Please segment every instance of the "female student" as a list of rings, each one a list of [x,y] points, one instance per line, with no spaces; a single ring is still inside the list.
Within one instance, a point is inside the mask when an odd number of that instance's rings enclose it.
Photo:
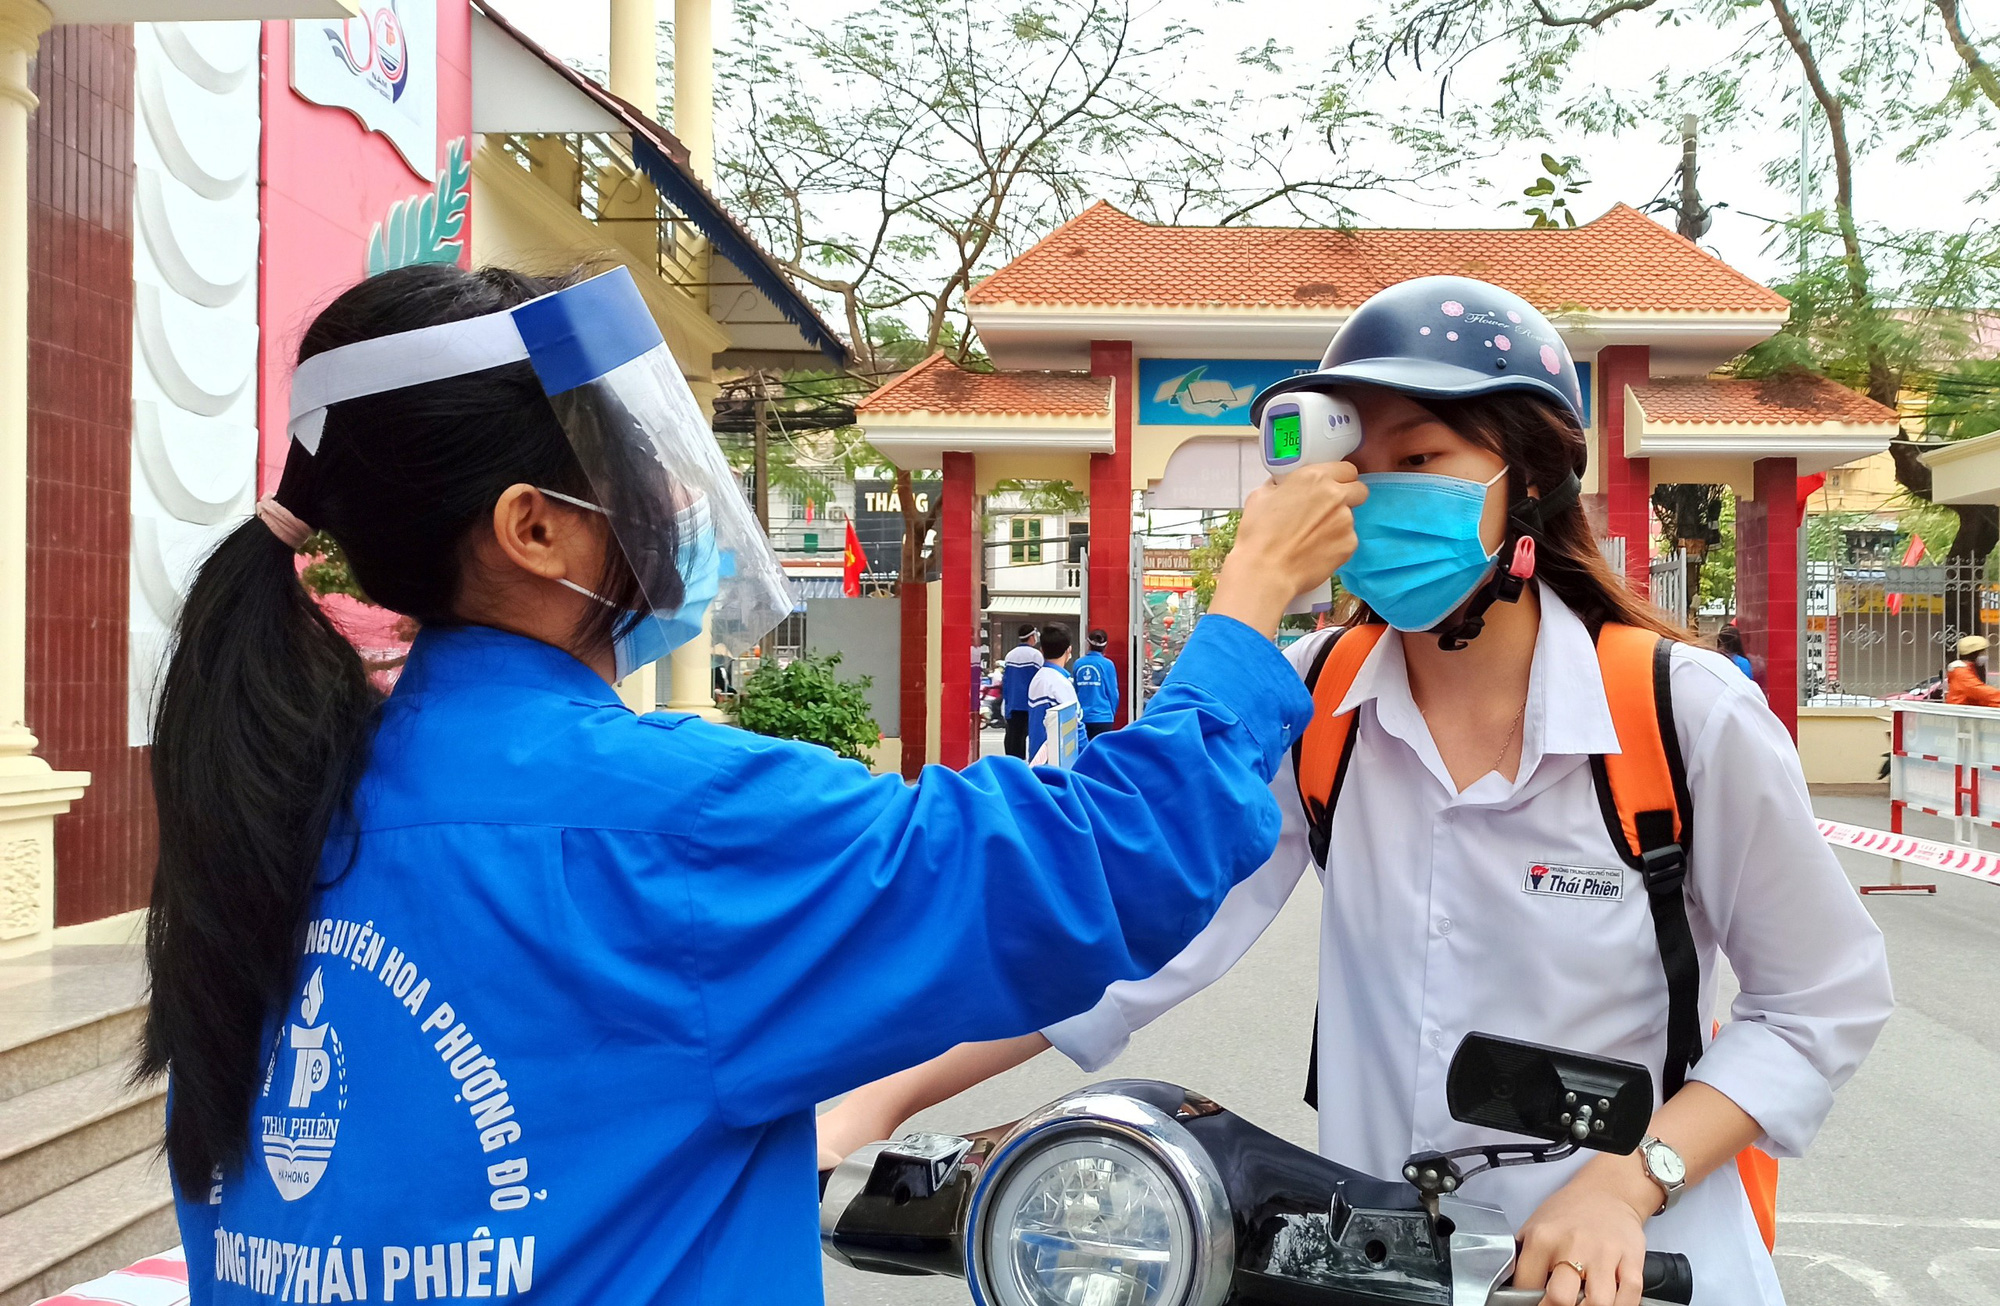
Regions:
[[[1325,882],[1316,1076],[1321,1152],[1379,1175],[1396,1175],[1407,1154],[1493,1140],[1449,1118],[1444,1076],[1457,1041],[1475,1029],[1640,1062],[1667,1091],[1640,1152],[1493,1171],[1468,1195],[1503,1205],[1521,1232],[1517,1285],[1544,1289],[1546,1306],[1630,1306],[1647,1245],[1690,1256],[1701,1302],[1739,1306],[1783,1300],[1732,1157],[1753,1143],[1781,1157],[1801,1154],[1892,1009],[1882,940],[1815,828],[1793,744],[1752,683],[1720,656],[1691,646],[1623,586],[1601,559],[1577,494],[1586,454],[1576,373],[1559,335],[1525,300],[1476,280],[1428,277],[1381,291],[1342,327],[1319,370],[1278,388],[1339,393],[1358,407],[1364,439],[1352,458],[1371,497],[1356,510],[1359,549],[1339,577],[1362,606],[1351,628],[1304,638],[1287,652],[1300,674],[1345,675],[1346,689],[1316,695],[1322,719],[1348,722],[1347,760],[1313,751],[1321,720],[1273,785],[1287,816],[1278,851],[1177,960],[1147,980],[1115,983],[1090,1011],[1017,1041],[966,1048],[855,1093],[821,1120],[822,1158],[891,1132],[902,1118],[1052,1044],[1092,1071],[1112,1061],[1135,1030],[1222,975],[1269,924],[1311,861]],[[1672,707],[1653,748],[1678,750],[1686,794],[1668,794],[1639,828],[1644,850],[1614,840],[1596,773],[1627,775],[1613,703],[1654,705],[1656,664]],[[1708,1038],[1717,965],[1725,957],[1742,985],[1729,1022]],[[1600,655],[1636,644],[1647,657],[1607,682]],[[1299,776],[1321,788],[1308,815]]]
[[[905,785],[814,747],[622,707],[610,684],[692,638],[755,641],[791,608],[782,575],[628,274],[621,270],[567,287],[502,271],[418,265],[374,277],[337,298],[306,331],[291,389],[292,442],[278,491],[201,566],[180,618],[152,745],[161,844],[148,941],[152,988],[143,1064],[170,1077],[167,1147],[195,1302],[395,1300],[522,1295],[564,1302],[800,1303],[820,1296],[812,1148],[814,1103],[963,1040],[1020,1034],[1089,1004],[1113,980],[1149,974],[1176,953],[1275,843],[1280,820],[1266,785],[1311,708],[1269,639],[1284,605],[1352,551],[1348,474],[1295,478],[1252,503],[1214,610],[1145,720],[1061,775],[1000,758]],[[368,595],[422,625],[393,696],[379,702],[360,659],[298,582],[296,551],[314,528],[335,539]]]

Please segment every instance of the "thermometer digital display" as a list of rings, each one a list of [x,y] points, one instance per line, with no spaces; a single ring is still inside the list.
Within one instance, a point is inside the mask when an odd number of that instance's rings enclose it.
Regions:
[[[1274,416],[1269,426],[1270,434],[1270,448],[1268,461],[1274,464],[1297,459],[1302,451],[1301,419],[1299,413],[1295,410],[1290,412]]]

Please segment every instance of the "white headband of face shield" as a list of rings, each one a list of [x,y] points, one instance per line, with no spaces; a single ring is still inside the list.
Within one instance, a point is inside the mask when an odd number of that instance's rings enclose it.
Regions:
[[[333,404],[529,360],[530,354],[510,311],[501,311],[477,317],[356,342],[315,355],[299,365],[292,376],[288,431],[311,455],[318,452],[327,410]]]

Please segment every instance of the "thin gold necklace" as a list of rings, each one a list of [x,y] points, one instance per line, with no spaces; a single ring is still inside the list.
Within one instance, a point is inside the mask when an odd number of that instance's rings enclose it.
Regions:
[[[1523,702],[1514,719],[1509,731],[1488,770],[1492,772],[1498,772],[1508,750],[1512,746],[1524,720],[1526,701],[1525,696]]]
[[[1488,772],[1497,772],[1507,752],[1512,745],[1524,721],[1526,702],[1525,695],[1523,701],[1498,752],[1486,770],[1480,773],[1481,777]],[[1420,715],[1424,718],[1428,729],[1429,724],[1427,712],[1419,706]]]

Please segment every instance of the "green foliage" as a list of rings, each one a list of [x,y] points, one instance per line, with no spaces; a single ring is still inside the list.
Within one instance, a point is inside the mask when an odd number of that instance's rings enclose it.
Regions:
[[[757,734],[819,744],[846,758],[868,763],[882,735],[865,698],[872,677],[839,678],[840,655],[802,656],[783,666],[767,660],[743,683],[735,711],[736,724]]]
[[[1921,429],[1926,440],[1946,441],[1970,438],[2000,430],[2000,360],[1973,359],[1957,363],[1933,376],[1923,398]]]
[[[1810,561],[1833,563],[1842,562],[1845,557],[1845,532],[1861,525],[1870,515],[1857,512],[1824,512],[1808,514],[1805,519],[1807,556]]]
[[[1529,226],[1534,229],[1566,227],[1573,228],[1578,224],[1567,198],[1579,195],[1589,180],[1583,171],[1579,157],[1571,156],[1559,160],[1547,153],[1542,153],[1539,160],[1542,172],[1521,194],[1534,204],[1525,204],[1520,201],[1508,201],[1504,207],[1520,207],[1531,220]]]
[[[1043,480],[1004,478],[994,482],[994,494],[1014,494],[1020,496],[1026,511],[1042,514],[1079,516],[1088,511],[1089,498],[1067,479]]]
[[[1195,593],[1203,610],[1207,609],[1213,601],[1216,580],[1223,563],[1233,548],[1242,517],[1241,510],[1228,512],[1222,520],[1211,525],[1204,544],[1190,551],[1190,559],[1195,575]]]
[[[384,222],[376,224],[368,244],[367,267],[370,276],[390,269],[419,263],[456,263],[464,251],[464,232],[470,197],[470,169],[464,137],[449,142],[445,167],[438,175],[432,194],[394,202]]]
[[[718,185],[789,274],[829,301],[862,354],[862,371],[883,376],[941,347],[963,361],[975,353],[963,296],[976,282],[1099,198],[1153,220],[1236,222],[1276,210],[1312,223],[1346,222],[1353,197],[1396,187],[1417,195],[1464,156],[1463,139],[1422,125],[1391,121],[1297,74],[1275,42],[1238,56],[1246,74],[1237,93],[1216,99],[1185,75],[1198,32],[1159,11],[1122,0],[994,4],[981,0],[880,0],[819,22],[756,0],[735,7],[739,37],[719,58]]]
[[[326,532],[314,532],[306,540],[300,551],[310,559],[302,570],[300,579],[310,592],[322,598],[335,594],[345,595],[364,602],[371,602],[354,577],[348,562],[337,541]]]
[[[1950,551],[1963,522],[1962,515],[1951,507],[1913,499],[1897,518],[1898,536],[1897,544],[1898,560],[1914,535],[1924,541],[1926,556],[1933,562],[1943,560]]]
[[[1700,603],[1704,605],[1719,601],[1734,610],[1736,559],[1735,506],[1734,496],[1725,494],[1717,520],[1717,542],[1703,558],[1697,587]]]

